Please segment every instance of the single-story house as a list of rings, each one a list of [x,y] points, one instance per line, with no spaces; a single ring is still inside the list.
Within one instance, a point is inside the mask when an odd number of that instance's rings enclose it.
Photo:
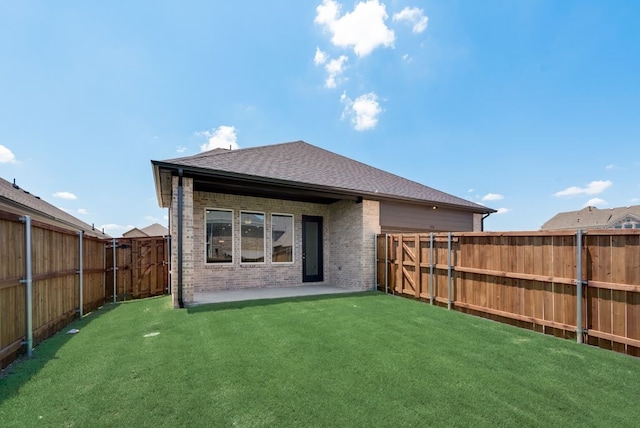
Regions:
[[[123,233],[123,238],[133,238],[156,237],[161,237],[165,236],[169,234],[168,228],[157,223],[153,224],[143,228],[134,228],[127,231]]]
[[[109,238],[109,236],[103,232],[49,203],[39,197],[20,187],[15,181],[12,183],[0,178],[0,211],[19,216],[29,216],[34,220],[52,226],[75,232],[82,231],[85,235],[101,238]]]
[[[373,288],[375,273],[375,234],[398,232],[482,231],[482,219],[496,210],[451,195],[298,140],[294,142],[235,150],[217,149],[186,157],[151,162],[159,205],[169,209],[169,228],[171,237],[172,289],[174,307],[194,303],[194,293],[237,288],[272,287],[293,287],[303,285],[324,284],[356,289]]]
[[[595,229],[640,229],[640,204],[635,206],[611,208],[612,209],[599,209],[595,207],[589,206],[577,211],[559,213],[543,224],[540,230],[576,230],[580,229],[584,230]]]

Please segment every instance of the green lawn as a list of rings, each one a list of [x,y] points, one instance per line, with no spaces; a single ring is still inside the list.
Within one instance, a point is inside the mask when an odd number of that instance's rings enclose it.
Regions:
[[[76,335],[60,333],[37,347],[34,358],[16,365],[11,375],[0,379],[0,425],[4,427],[55,426],[116,426],[120,427],[231,426],[301,427],[448,426],[569,427],[638,426],[640,422],[640,359],[582,345],[409,300],[373,292],[358,294],[203,306],[189,310],[173,310],[167,297],[110,305],[68,327],[81,329]]]

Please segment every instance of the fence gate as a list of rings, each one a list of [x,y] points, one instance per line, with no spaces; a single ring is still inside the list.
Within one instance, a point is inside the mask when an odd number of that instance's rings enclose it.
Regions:
[[[112,241],[107,246],[105,265],[107,270],[105,285],[105,295],[107,301],[135,299],[166,294],[168,289],[168,243],[165,237],[143,237],[141,238],[119,238]],[[114,300],[114,289],[116,296]]]

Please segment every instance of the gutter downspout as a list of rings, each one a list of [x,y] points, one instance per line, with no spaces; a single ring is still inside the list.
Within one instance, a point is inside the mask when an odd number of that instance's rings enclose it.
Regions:
[[[484,220],[490,216],[492,214],[490,213],[486,213],[481,219],[481,232],[484,232]]]
[[[178,205],[177,209],[178,213],[177,225],[178,231],[177,230],[178,246],[177,250],[178,256],[178,273],[177,284],[178,302],[179,308],[184,308],[183,293],[183,179],[183,168],[178,168],[178,196],[177,194],[178,201]]]

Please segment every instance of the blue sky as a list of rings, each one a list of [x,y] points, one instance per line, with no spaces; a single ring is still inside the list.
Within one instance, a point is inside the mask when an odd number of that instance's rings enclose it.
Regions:
[[[157,205],[150,161],[190,155],[215,146],[247,147],[302,140],[452,194],[500,210],[485,221],[487,230],[535,230],[555,214],[592,205],[605,208],[640,204],[640,10],[639,1],[542,0],[434,1],[401,0],[335,1],[141,2],[31,1],[0,2],[0,175],[115,237],[133,227],[166,222],[166,212]]]

